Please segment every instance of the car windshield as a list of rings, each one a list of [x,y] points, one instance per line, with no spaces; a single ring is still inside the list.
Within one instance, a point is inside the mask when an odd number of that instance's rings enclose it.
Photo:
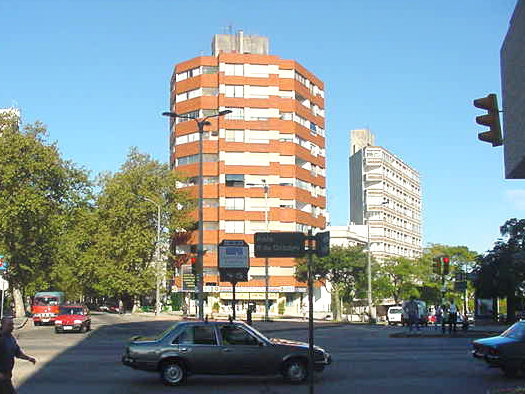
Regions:
[[[242,326],[248,331],[249,331],[264,341],[269,341],[269,339],[263,334],[256,329],[251,326],[245,325],[247,326]]]
[[[83,308],[79,307],[63,307],[61,308],[60,309],[60,315],[83,315],[84,313]]]
[[[513,325],[506,330],[506,331],[501,334],[502,337],[504,337],[521,340],[525,338],[525,323],[519,322]]]
[[[33,304],[37,306],[54,306],[58,305],[58,298],[56,297],[36,297],[34,300]]]
[[[180,323],[176,323],[176,324],[170,326],[166,329],[160,333],[152,337],[153,340],[159,340],[163,338],[170,333],[175,330]]]

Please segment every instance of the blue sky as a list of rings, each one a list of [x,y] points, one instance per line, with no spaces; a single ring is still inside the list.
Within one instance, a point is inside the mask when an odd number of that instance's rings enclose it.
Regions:
[[[287,59],[296,59],[325,82],[326,104],[328,208],[334,225],[345,225],[348,220],[348,171],[349,129],[368,127],[376,136],[376,143],[388,149],[418,170],[422,177],[424,213],[424,242],[466,246],[479,252],[489,249],[498,236],[498,228],[509,217],[525,218],[525,182],[504,180],[503,150],[477,140],[481,127],[475,124],[474,117],[483,113],[472,106],[473,99],[495,92],[501,100],[499,53],[516,0],[445,0],[441,1],[403,0],[302,1],[265,0],[195,1],[81,0],[3,0],[0,4],[0,107],[19,106],[25,122],[42,121],[48,126],[51,139],[57,141],[63,155],[91,171],[93,176],[102,171],[116,171],[124,161],[129,148],[133,146],[163,161],[168,161],[168,121],[159,114],[169,108],[169,82],[174,64],[201,55],[209,55],[212,35],[226,32],[228,27],[269,37],[271,53]]]

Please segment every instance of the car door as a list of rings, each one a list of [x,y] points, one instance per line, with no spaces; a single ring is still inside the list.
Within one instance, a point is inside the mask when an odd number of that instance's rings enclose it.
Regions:
[[[173,340],[172,344],[180,355],[188,362],[191,371],[195,373],[206,374],[215,374],[220,372],[219,359],[220,353],[220,349],[218,345],[215,329],[213,324],[202,323],[202,324],[188,324],[181,333]]]
[[[218,325],[219,337],[221,341],[220,347],[221,349],[221,367],[224,374],[265,374],[277,369],[277,364],[279,364],[279,358],[274,350],[272,345],[264,342],[245,329],[241,325],[233,324]]]

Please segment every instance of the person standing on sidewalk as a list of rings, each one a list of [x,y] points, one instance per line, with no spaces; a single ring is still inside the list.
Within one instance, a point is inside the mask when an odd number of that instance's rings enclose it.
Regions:
[[[451,303],[449,309],[449,334],[453,333],[452,332],[452,325],[453,327],[454,332],[456,332],[457,314],[457,309],[455,303],[454,305],[454,300],[451,300]]]
[[[11,380],[15,357],[18,358],[29,361],[34,364],[36,363],[36,359],[33,357],[25,354],[20,348],[16,340],[12,335],[12,332],[14,328],[14,322],[12,317],[2,317],[0,325],[0,394],[15,394],[16,392]]]

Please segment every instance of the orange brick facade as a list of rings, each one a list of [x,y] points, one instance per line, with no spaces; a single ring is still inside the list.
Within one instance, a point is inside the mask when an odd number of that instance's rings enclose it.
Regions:
[[[326,160],[324,106],[324,85],[317,77],[296,62],[269,55],[221,53],[216,56],[201,56],[176,65],[171,82],[171,111],[184,115],[202,118],[211,113],[227,109],[234,109],[234,113],[221,118],[212,118],[203,135],[204,221],[204,286],[208,308],[217,303],[222,306],[228,303],[231,284],[219,281],[217,245],[224,239],[245,240],[250,246],[250,281],[237,284],[237,291],[244,294],[239,306],[242,310],[249,299],[257,300],[258,312],[262,311],[261,294],[264,290],[264,259],[253,257],[254,232],[265,231],[267,226],[273,231],[304,231],[308,228],[321,229],[325,228],[326,193],[325,164]],[[183,187],[197,198],[199,169],[198,159],[199,147],[196,121],[171,120],[170,162],[173,169],[189,177]],[[277,304],[285,303],[286,314],[298,314],[306,297],[306,284],[298,282],[294,276],[295,259],[269,258],[272,313],[277,313]],[[189,254],[190,245],[197,245],[197,231],[186,244],[178,245],[178,250]],[[262,181],[269,186],[266,200]],[[182,286],[181,280],[175,280],[178,287]],[[268,209],[268,222],[264,220]]]

